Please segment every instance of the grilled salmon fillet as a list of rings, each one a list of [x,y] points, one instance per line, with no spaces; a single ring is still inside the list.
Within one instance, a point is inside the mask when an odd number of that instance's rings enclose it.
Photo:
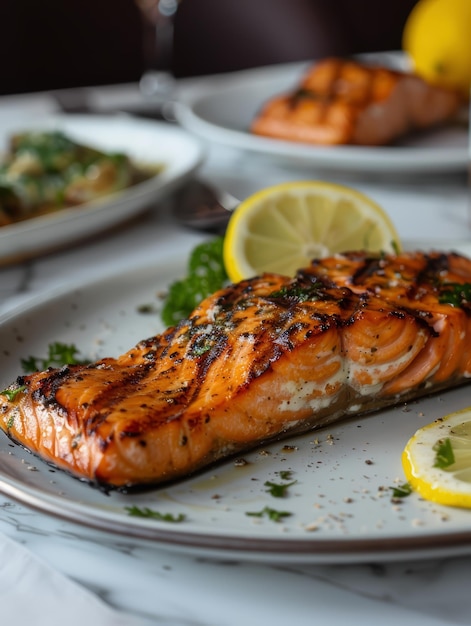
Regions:
[[[205,299],[187,319],[157,336],[146,339],[118,358],[104,358],[90,365],[72,365],[19,377],[0,397],[0,426],[11,439],[71,474],[107,488],[129,489],[134,486],[149,486],[189,475],[213,462],[288,434],[302,433],[346,417],[371,411],[468,381],[471,374],[471,260],[456,254],[415,252],[396,256],[370,257],[362,253],[352,253],[315,261],[292,278],[269,274],[232,285]]]
[[[463,102],[459,92],[431,85],[415,75],[392,70],[384,67],[368,66],[352,60],[329,58],[316,64],[308,71],[294,92],[273,97],[262,108],[252,122],[251,131],[256,134],[286,140],[323,145],[355,144],[360,145],[380,145],[387,144],[412,131],[424,129],[443,123],[457,114]]]

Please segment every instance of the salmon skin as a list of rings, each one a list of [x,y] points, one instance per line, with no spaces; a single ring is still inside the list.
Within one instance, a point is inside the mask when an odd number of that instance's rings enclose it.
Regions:
[[[354,144],[359,145],[382,145],[387,144],[413,131],[429,128],[445,122],[457,114],[463,103],[460,94],[456,91],[431,85],[416,75],[392,70],[384,67],[370,66],[351,60],[328,58],[312,66],[293,92],[274,97],[264,104],[251,124],[251,133],[279,139],[322,145]]]
[[[415,252],[372,257],[362,253],[349,253],[315,261],[292,278],[268,274],[224,288],[202,302],[187,319],[157,336],[146,339],[118,358],[104,358],[90,365],[71,365],[19,377],[0,397],[0,426],[10,438],[54,465],[103,488],[148,487],[187,476],[209,464],[273,440],[321,427],[349,416],[358,415],[467,382],[471,374],[471,260],[457,254]]]

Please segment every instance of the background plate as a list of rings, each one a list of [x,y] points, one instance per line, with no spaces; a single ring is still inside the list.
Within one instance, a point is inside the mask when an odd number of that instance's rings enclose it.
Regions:
[[[248,131],[251,122],[263,103],[273,96],[292,89],[297,83],[311,63],[296,63],[237,72],[215,79],[213,85],[202,92],[196,91],[189,95],[187,101],[177,107],[177,117],[183,126],[205,139],[291,162],[331,169],[336,169],[354,172],[363,171],[392,173],[449,172],[465,170],[468,162],[468,137],[466,125],[448,125],[441,128],[409,136],[393,145],[381,147],[337,146],[330,147],[314,146],[256,136]],[[364,55],[366,59],[397,67],[403,66],[404,62],[401,55],[386,53],[374,55]]]
[[[207,556],[275,562],[357,562],[375,559],[388,560],[471,553],[471,511],[442,507],[422,500],[415,494],[395,502],[391,488],[404,482],[401,464],[401,450],[416,429],[440,416],[469,405],[469,388],[462,388],[359,418],[351,419],[300,437],[293,437],[244,455],[243,466],[230,459],[190,478],[142,494],[106,494],[50,467],[0,434],[0,491],[27,505],[101,533],[114,533],[130,541]],[[86,357],[115,356],[162,329],[158,314],[139,313],[142,304],[159,306],[158,294],[182,272],[188,250],[179,250],[175,241],[175,261],[160,267],[146,266],[67,291],[51,294],[0,318],[0,390],[21,374],[20,358],[45,355],[50,341],[75,343]],[[182,523],[170,523],[128,516],[127,507],[135,505],[186,517]],[[282,483],[279,472],[289,470],[294,481],[285,498],[275,498],[267,492],[266,481]],[[261,511],[265,506],[291,513],[280,522],[246,514]]]
[[[100,200],[0,228],[0,265],[15,261],[60,248],[113,226],[138,214],[170,192],[190,176],[203,161],[203,151],[200,142],[181,129],[173,125],[123,116],[101,116],[59,115],[34,121],[26,120],[5,126],[0,124],[0,145],[5,151],[9,137],[15,132],[34,129],[61,130],[76,140],[107,151],[122,151],[138,162],[163,165],[164,169],[157,175],[122,192],[108,196]]]

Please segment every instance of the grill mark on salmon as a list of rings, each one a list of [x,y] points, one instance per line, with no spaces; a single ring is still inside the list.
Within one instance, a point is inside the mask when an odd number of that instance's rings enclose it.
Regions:
[[[106,488],[128,490],[134,487],[152,486],[189,475],[216,461],[290,434],[303,433],[353,415],[362,414],[466,382],[471,378],[471,304],[463,297],[459,307],[441,301],[443,290],[449,284],[471,285],[471,260],[456,254],[415,252],[396,256],[371,257],[363,253],[351,253],[314,261],[292,278],[269,274],[229,286],[203,301],[186,320],[156,336],[142,341],[118,358],[104,358],[90,365],[72,365],[19,377],[10,387],[11,392],[25,386],[10,400],[0,393],[0,426],[10,438],[44,459],[82,479]]]
[[[409,73],[394,71],[384,67],[370,66],[351,60],[328,58],[313,65],[292,92],[275,96],[265,103],[252,122],[250,129],[254,134],[285,140],[322,145],[354,144],[359,145],[385,145],[408,133],[442,124],[455,116],[464,103],[459,92],[429,84],[419,77]]]

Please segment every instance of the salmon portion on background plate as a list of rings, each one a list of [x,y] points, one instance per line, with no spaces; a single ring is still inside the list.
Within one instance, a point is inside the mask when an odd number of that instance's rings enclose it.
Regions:
[[[433,127],[453,119],[459,112],[463,104],[463,98],[457,91],[432,85],[415,75],[378,66],[371,66],[352,60],[329,58],[313,65],[296,89],[289,93],[275,96],[265,103],[251,124],[251,133],[273,138],[320,145],[340,145],[345,144],[378,146],[388,144],[409,133]]]
[[[123,489],[155,485],[188,476],[209,464],[289,434],[303,433],[338,420],[465,383],[471,375],[471,260],[456,254],[416,252],[390,256],[369,257],[363,253],[352,253],[315,261],[293,278],[269,274],[229,286],[204,300],[187,319],[159,335],[144,340],[118,358],[105,358],[88,365],[70,365],[20,377],[0,394],[0,426],[10,438],[48,462],[84,480],[103,487]]]

